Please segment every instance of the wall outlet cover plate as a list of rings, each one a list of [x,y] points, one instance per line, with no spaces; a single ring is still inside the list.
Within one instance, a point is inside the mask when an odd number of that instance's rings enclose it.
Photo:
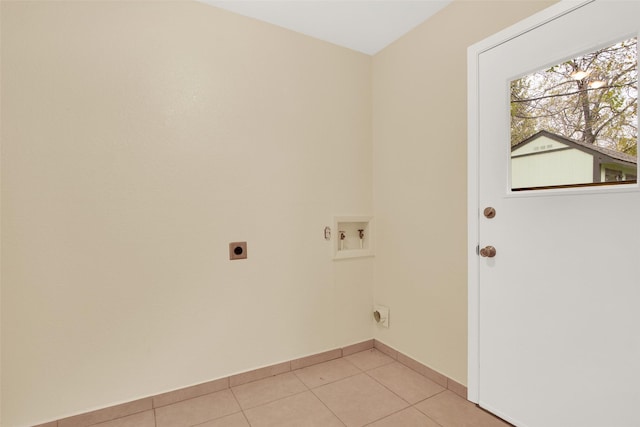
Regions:
[[[247,259],[247,242],[230,242],[229,245],[229,260]]]

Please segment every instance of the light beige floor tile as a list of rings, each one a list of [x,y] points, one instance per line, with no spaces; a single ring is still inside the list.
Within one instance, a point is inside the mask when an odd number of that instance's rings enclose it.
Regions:
[[[331,411],[339,417],[341,421],[349,427],[362,426],[394,413],[410,405],[367,375],[363,373],[313,389],[313,393],[320,398]]]
[[[364,371],[376,368],[381,366],[387,364],[394,362],[395,360],[390,357],[376,349],[370,349],[365,351],[359,352],[345,357],[348,361],[354,364],[355,366]]]
[[[361,373],[362,371],[345,359],[341,358],[311,366],[295,371],[293,372],[308,388],[313,388],[351,376]]]
[[[250,427],[250,426],[243,413],[241,412],[219,418],[193,427]]]
[[[414,408],[408,408],[375,422],[366,427],[439,427],[441,426]]]
[[[312,392],[309,391],[272,402],[268,404],[253,408],[246,411],[246,415],[252,427],[344,427],[343,423],[333,414],[326,407]]]
[[[155,427],[155,421],[154,414],[153,410],[147,411],[125,417],[94,425],[96,427]]]
[[[292,373],[286,373],[276,376],[267,378],[238,386],[232,388],[234,394],[243,409],[246,409],[261,405],[308,390],[308,388]]]
[[[415,405],[415,408],[419,410],[444,427],[507,427],[511,425],[476,407],[474,404],[458,396],[450,391],[446,391],[423,401]]]
[[[368,374],[408,402],[413,404],[439,393],[445,390],[445,388],[428,379],[411,369],[397,362],[368,371]]]
[[[176,427],[191,426],[238,412],[240,411],[240,407],[230,390],[224,390],[222,391],[198,397],[155,409],[156,413],[156,427]]]
[[[145,398],[134,401],[106,408],[74,416],[60,420],[58,420],[58,427],[83,427],[124,417],[141,412],[152,409],[152,398]]]

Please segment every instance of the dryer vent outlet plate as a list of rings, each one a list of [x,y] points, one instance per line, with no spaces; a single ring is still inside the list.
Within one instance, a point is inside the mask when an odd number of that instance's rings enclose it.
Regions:
[[[373,313],[374,319],[379,326],[387,328],[389,327],[389,308],[384,306],[376,305],[374,308]]]

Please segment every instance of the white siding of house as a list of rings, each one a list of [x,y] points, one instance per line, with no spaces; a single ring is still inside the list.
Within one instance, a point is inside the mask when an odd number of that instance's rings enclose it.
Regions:
[[[545,136],[541,136],[517,149],[512,151],[512,157],[528,154],[537,153],[541,151],[550,150],[555,150],[559,149],[568,148],[568,145],[559,142],[549,138]]]
[[[515,157],[516,152],[538,143],[535,141],[512,153],[512,159],[511,184],[513,188],[589,183],[593,182],[593,159],[591,155],[576,149],[558,151],[550,149],[548,152],[527,156]],[[544,142],[540,145],[548,144]]]

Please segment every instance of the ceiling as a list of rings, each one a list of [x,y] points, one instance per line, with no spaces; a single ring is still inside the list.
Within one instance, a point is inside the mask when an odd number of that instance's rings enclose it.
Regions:
[[[453,0],[273,0],[199,0],[205,3],[282,27],[370,55],[375,54],[449,4]]]

